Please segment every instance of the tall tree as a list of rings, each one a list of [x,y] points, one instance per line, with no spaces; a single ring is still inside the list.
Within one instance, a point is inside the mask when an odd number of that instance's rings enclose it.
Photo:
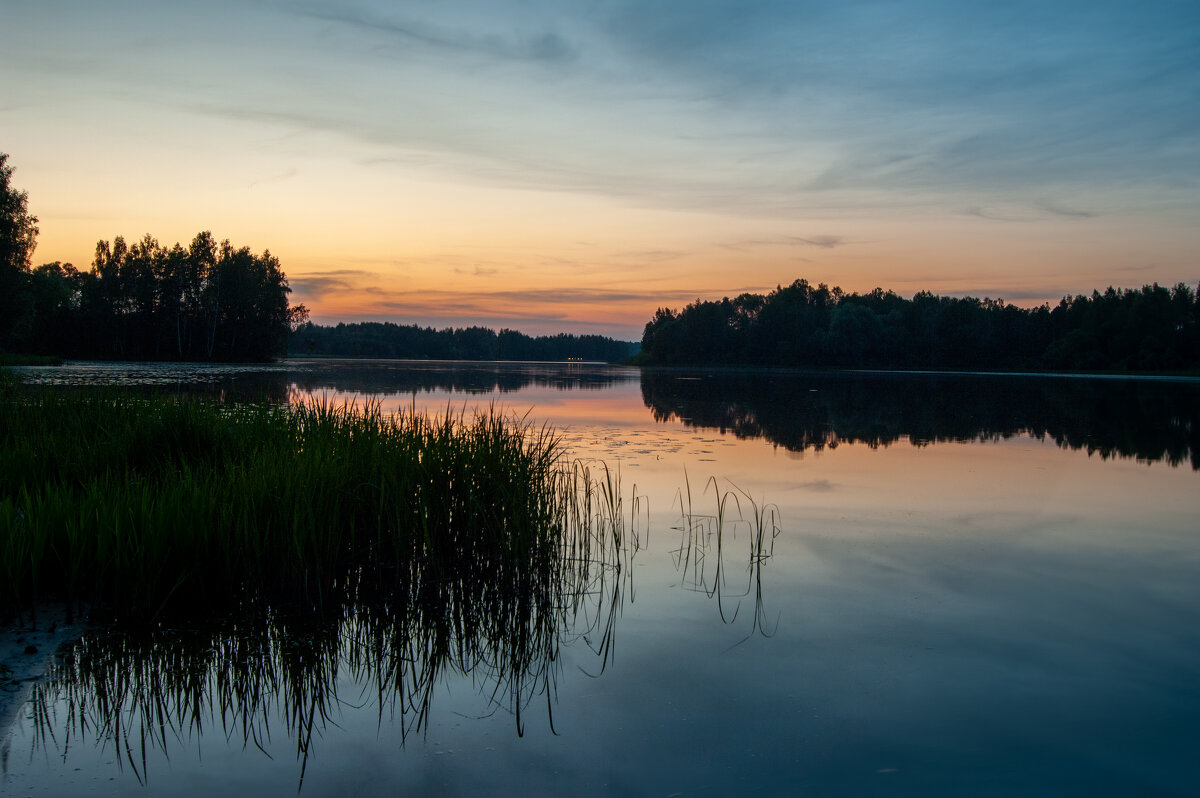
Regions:
[[[38,233],[37,218],[29,214],[27,192],[17,190],[10,184],[14,167],[8,165],[8,155],[0,152],[0,349],[10,346],[25,334],[32,319],[32,295],[30,287],[31,261]]]

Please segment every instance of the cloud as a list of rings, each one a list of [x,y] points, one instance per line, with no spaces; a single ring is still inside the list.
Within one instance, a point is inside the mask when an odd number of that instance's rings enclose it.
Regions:
[[[453,269],[454,273],[461,275],[467,275],[481,277],[491,276],[497,274],[499,270],[496,268],[486,267],[476,264],[471,270],[457,267]]]
[[[1038,207],[1047,212],[1055,216],[1075,218],[1095,218],[1098,214],[1094,212],[1084,210],[1067,208],[1051,201],[1043,201],[1038,203]]]
[[[1023,207],[1010,205],[1000,208],[992,206],[969,206],[961,209],[960,213],[989,221],[1012,222],[1034,222],[1065,218],[1072,219],[1086,219],[1100,216],[1098,212],[1068,208],[1052,201],[1042,200]]]
[[[341,24],[371,33],[384,35],[398,40],[407,46],[418,45],[459,54],[472,53],[496,59],[540,62],[559,64],[575,60],[578,56],[576,48],[559,33],[551,31],[538,31],[521,35],[503,34],[492,31],[479,34],[460,25],[454,27],[434,24],[424,20],[389,15],[348,4],[308,3],[288,10],[298,15]],[[462,19],[479,24],[480,16],[463,15]]]
[[[729,242],[718,242],[712,246],[719,248],[739,252],[747,252],[758,248],[787,246],[785,247],[801,246],[825,249],[831,249],[848,243],[844,237],[835,235],[814,235],[812,236],[783,236],[766,239],[747,239]]]
[[[343,269],[323,272],[310,272],[298,275],[289,275],[288,280],[289,286],[294,293],[314,300],[330,294],[358,291],[369,291],[371,287],[361,285],[362,278],[373,279],[379,275],[367,271]]]
[[[835,247],[843,245],[845,242],[841,236],[827,235],[820,235],[808,238],[797,238],[791,239],[797,244],[826,249],[831,249]]]
[[[962,209],[961,213],[983,219],[993,221],[1021,221],[1021,219],[989,208],[985,208],[981,206],[971,206]]]

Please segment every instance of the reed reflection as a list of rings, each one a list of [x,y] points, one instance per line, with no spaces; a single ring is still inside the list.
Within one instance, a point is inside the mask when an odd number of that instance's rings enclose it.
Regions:
[[[396,588],[385,596],[373,582],[350,587],[323,611],[276,604],[259,606],[188,625],[137,629],[121,626],[91,631],[60,659],[31,697],[34,747],[67,761],[72,747],[113,746],[119,765],[143,784],[154,784],[156,766],[216,733],[235,747],[271,756],[281,732],[294,747],[300,790],[310,761],[325,734],[348,714],[369,707],[403,744],[428,732],[437,699],[449,684],[471,684],[491,714],[510,714],[517,734],[523,736],[531,710],[543,704],[551,733],[566,650],[587,677],[601,677],[614,661],[619,618],[635,598],[634,565],[650,543],[650,518],[645,497],[621,488],[620,476],[603,463],[579,461],[563,472],[561,489],[575,496],[553,557],[538,556],[517,569],[486,563],[431,575],[418,564],[403,570]],[[671,555],[684,587],[710,599],[722,623],[734,624],[747,598],[754,604],[750,634],[771,635],[764,608],[764,571],[781,528],[777,509],[731,487],[721,492],[713,478],[692,507],[690,485],[679,490],[681,544]],[[713,514],[706,514],[698,505],[712,501]]]
[[[670,552],[683,589],[704,594],[715,601],[722,622],[732,625],[736,622],[744,600],[753,600],[753,612],[748,638],[755,634],[771,637],[775,627],[768,631],[764,598],[764,566],[774,554],[774,542],[781,531],[779,509],[774,504],[756,502],[749,493],[735,486],[723,490],[716,477],[711,477],[705,485],[701,500],[713,502],[713,514],[702,513],[694,504],[690,481],[676,494],[681,517],[673,530],[679,533],[679,545]]]
[[[1179,466],[1189,463],[1200,471],[1200,382],[972,375],[808,373],[764,372],[719,373],[644,370],[641,385],[644,402],[658,421],[677,419],[689,427],[717,429],[744,438],[764,438],[791,451],[819,450],[848,442],[884,447],[905,439],[916,445],[947,441],[993,441],[1021,435],[1053,440],[1062,448],[1087,450],[1104,458],[1119,457]]]
[[[156,751],[169,758],[173,750],[217,729],[227,739],[267,752],[273,726],[295,741],[300,785],[317,741],[343,710],[357,708],[369,695],[382,723],[396,728],[400,741],[427,731],[436,688],[455,676],[467,677],[494,712],[511,713],[519,736],[524,733],[526,711],[536,701],[545,700],[550,730],[564,647],[588,645],[598,659],[598,676],[611,660],[617,618],[644,532],[645,516],[635,495],[627,509],[614,475],[581,462],[561,472],[561,491],[574,497],[552,551],[529,549],[521,562],[462,557],[453,567],[415,560],[395,569],[394,587],[383,593],[374,579],[337,587],[345,600],[326,602],[322,611],[264,604],[202,623],[146,630],[121,627],[88,633],[33,691],[35,745],[66,758],[71,747],[88,742],[114,745],[120,760],[144,785]],[[347,680],[358,688],[349,700],[339,692]]]

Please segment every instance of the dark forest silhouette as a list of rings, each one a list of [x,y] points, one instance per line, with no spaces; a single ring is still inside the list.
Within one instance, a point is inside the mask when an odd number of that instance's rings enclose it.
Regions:
[[[218,243],[210,232],[200,232],[186,248],[177,243],[168,249],[149,235],[129,245],[123,237],[98,242],[90,271],[80,271],[69,263],[54,262],[31,268],[38,230],[36,217],[29,214],[27,193],[11,186],[12,167],[7,164],[7,155],[0,153],[0,352],[11,350],[74,358],[200,361],[267,361],[284,353],[290,329],[308,318],[304,306],[288,306],[288,282],[278,260],[267,251],[257,255],[245,247],[234,247],[228,240]]]
[[[291,325],[307,316],[304,306],[288,306],[288,282],[278,260],[267,251],[257,255],[245,247],[237,248],[228,241],[217,243],[210,232],[201,232],[186,248],[178,243],[167,249],[149,235],[130,245],[121,237],[98,243],[91,271],[78,271],[71,264],[51,263],[34,268],[30,275],[33,311],[26,351],[74,358],[200,361],[266,361],[283,354]]]
[[[363,322],[325,326],[308,323],[297,329],[289,344],[290,354],[333,357],[521,361],[562,361],[573,359],[608,362],[625,361],[638,350],[638,344],[596,335],[580,335],[562,334],[534,337],[508,329],[497,331],[481,327],[436,329],[414,325],[400,325],[393,323]]]
[[[28,326],[32,312],[32,300],[28,280],[32,257],[36,244],[38,218],[29,214],[27,192],[17,190],[10,184],[14,168],[7,163],[8,155],[0,152],[0,352],[12,347],[14,343],[28,335]]]
[[[641,357],[650,364],[734,364],[818,368],[1130,371],[1200,371],[1200,296],[1183,283],[1167,288],[1156,284],[1130,290],[1114,289],[1062,299],[1057,305],[1023,309],[1002,300],[945,297],[922,291],[909,300],[878,288],[864,295],[799,280],[765,295],[745,293],[732,300],[697,301],[677,312],[662,307],[644,329]]]

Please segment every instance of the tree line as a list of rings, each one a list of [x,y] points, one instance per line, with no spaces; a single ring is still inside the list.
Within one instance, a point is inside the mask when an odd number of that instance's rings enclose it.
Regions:
[[[636,353],[638,344],[596,335],[562,334],[534,337],[509,329],[494,330],[481,327],[435,329],[416,325],[401,325],[389,322],[340,323],[335,326],[323,326],[309,322],[299,326],[290,337],[289,354],[334,357],[460,360],[561,361],[573,359],[610,362],[626,360]]]
[[[32,269],[29,278],[32,311],[24,351],[74,358],[200,361],[267,361],[283,354],[292,324],[306,317],[304,306],[288,306],[289,285],[277,259],[267,251],[256,255],[246,247],[235,247],[227,240],[218,243],[209,231],[198,233],[187,248],[178,243],[168,249],[149,235],[129,245],[122,237],[98,242],[91,270],[83,271],[57,261]]]
[[[921,291],[910,300],[879,288],[861,295],[799,279],[766,295],[745,293],[733,299],[694,302],[678,312],[661,307],[644,329],[641,360],[649,364],[726,364],[822,368],[1132,371],[1200,371],[1200,293],[1181,283],[1169,288],[1155,284],[1138,289],[1115,289],[1063,298],[1057,305],[1023,309],[1002,300],[947,297]]]
[[[0,349],[73,358],[201,361],[264,361],[284,354],[290,329],[308,317],[304,305],[288,306],[289,285],[279,262],[268,250],[256,255],[246,247],[235,247],[227,240],[218,243],[211,232],[200,232],[188,246],[165,247],[149,235],[130,244],[120,235],[111,242],[99,241],[90,270],[82,271],[68,263],[54,262],[30,268],[38,232],[37,219],[29,213],[27,193],[11,186],[12,167],[7,164],[7,155],[0,154]]]

